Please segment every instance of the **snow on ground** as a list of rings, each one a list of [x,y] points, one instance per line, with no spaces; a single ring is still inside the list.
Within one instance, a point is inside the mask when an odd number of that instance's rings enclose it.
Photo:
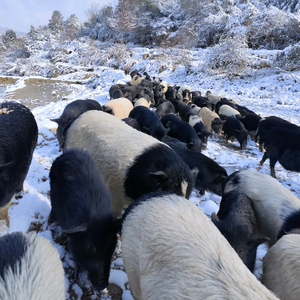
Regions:
[[[59,117],[67,104],[76,99],[96,99],[101,105],[109,100],[109,89],[112,84],[129,82],[130,77],[119,70],[115,70],[105,67],[97,67],[94,71],[98,76],[77,88],[69,87],[69,95],[57,101],[39,105],[32,110],[38,124],[39,132],[38,144],[35,150],[30,168],[24,184],[24,195],[18,199],[14,199],[9,212],[10,218],[10,228],[2,228],[0,235],[17,231],[36,231],[38,235],[43,236],[51,241],[58,251],[63,262],[66,274],[66,299],[120,299],[129,300],[133,299],[129,290],[128,279],[124,269],[119,242],[113,258],[110,279],[111,286],[100,294],[93,290],[86,273],[81,272],[76,280],[76,273],[75,264],[65,248],[66,244],[66,237],[61,234],[61,229],[53,224],[48,224],[48,218],[51,207],[49,196],[49,171],[54,160],[61,153],[55,135],[57,124],[49,120]],[[244,105],[262,116],[277,115],[300,126],[298,117],[300,101],[300,84],[293,79],[289,74],[280,72],[273,69],[263,69],[254,71],[242,77],[237,77],[230,80],[225,76],[220,75],[210,76],[200,72],[196,72],[187,75],[185,69],[176,68],[173,73],[170,68],[159,74],[149,60],[141,60],[141,55],[147,51],[142,48],[135,48],[136,68],[142,71],[148,71],[150,75],[159,77],[172,84],[187,84],[194,90],[199,90],[204,93],[208,90],[226,97],[237,99],[240,105]],[[240,150],[237,141],[226,143],[221,139],[215,136],[208,141],[208,148],[203,153],[213,159],[225,168],[229,174],[240,169],[255,169],[261,172],[269,174],[269,161],[267,160],[262,168],[259,164],[262,155],[254,141],[249,140],[246,149]],[[221,197],[207,192],[203,197],[194,192],[189,200],[192,201],[209,216],[213,212],[217,212]],[[285,170],[278,162],[275,170],[279,181],[293,192],[300,198],[300,187],[299,174]],[[258,250],[258,254],[255,274],[260,279],[262,259],[267,250],[266,245],[261,245]],[[24,88],[26,82],[23,77],[15,83],[7,86],[7,93]],[[77,74],[73,73],[56,78],[63,80],[72,80]],[[24,104],[31,105],[30,100],[26,99],[18,99]],[[201,55],[196,53],[193,58],[201,59]],[[294,75],[300,77],[300,73]],[[197,61],[193,64],[197,65]]]

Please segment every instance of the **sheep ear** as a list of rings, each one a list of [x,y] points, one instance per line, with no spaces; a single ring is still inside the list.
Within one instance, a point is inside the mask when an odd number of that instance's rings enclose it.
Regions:
[[[270,238],[259,234],[254,234],[251,238],[249,242],[252,245],[256,247],[263,243],[267,242],[271,239]]]
[[[143,132],[149,135],[151,135],[151,131],[150,130],[148,127],[143,126],[142,129]]]
[[[153,180],[157,183],[157,187],[158,186],[167,181],[168,177],[166,173],[162,171],[156,171],[158,172],[150,173],[149,172],[149,177],[153,179],[155,179]]]
[[[187,145],[188,150],[189,149],[192,149],[194,145],[194,143],[193,142],[189,142]]]
[[[167,135],[170,130],[170,128],[165,128],[165,134]]]
[[[50,121],[55,122],[59,125],[61,124],[60,119],[61,118],[58,118],[54,119],[50,119]]]
[[[86,224],[83,224],[79,225],[75,227],[73,227],[69,229],[63,230],[64,233],[68,234],[72,234],[80,232],[84,232],[87,231],[87,226]]]
[[[169,128],[169,131],[170,129],[169,126],[170,128],[171,123],[171,121],[168,121],[165,125],[166,128]]]
[[[214,211],[211,215],[211,219],[214,224],[218,223],[220,220],[218,216]]]
[[[14,161],[15,160],[11,160],[10,162],[2,164],[1,166],[0,164],[0,175],[1,173],[1,172],[5,170],[7,166],[13,163]]]

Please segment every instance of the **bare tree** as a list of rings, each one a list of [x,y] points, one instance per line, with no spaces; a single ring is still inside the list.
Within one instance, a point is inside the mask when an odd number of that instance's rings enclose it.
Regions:
[[[85,10],[85,14],[87,18],[87,22],[91,24],[95,24],[96,23],[98,19],[101,14],[101,10],[102,6],[100,3],[93,2],[90,7],[86,12]]]
[[[124,34],[127,33],[132,32],[136,27],[136,19],[133,13],[132,14],[131,5],[127,2],[129,1],[120,0],[119,3],[118,7],[118,11],[117,28],[121,35],[121,42],[124,42]]]

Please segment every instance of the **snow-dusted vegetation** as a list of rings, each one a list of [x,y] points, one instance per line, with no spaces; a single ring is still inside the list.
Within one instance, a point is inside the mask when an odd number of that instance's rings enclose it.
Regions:
[[[82,24],[74,14],[66,19],[58,11],[54,11],[49,23],[37,28],[32,27],[26,36],[18,36],[12,31],[7,31],[0,36],[0,102],[10,100],[17,101],[29,107],[36,118],[39,130],[38,142],[26,180],[21,198],[15,199],[9,211],[10,221],[9,229],[2,223],[0,235],[17,231],[34,231],[50,240],[59,252],[65,272],[66,286],[66,299],[133,299],[130,293],[128,279],[124,269],[119,241],[112,261],[109,287],[100,293],[94,291],[86,272],[79,272],[77,277],[76,265],[68,252],[66,238],[55,224],[47,223],[51,208],[50,197],[49,171],[54,160],[61,152],[55,135],[57,124],[49,120],[59,117],[66,105],[76,99],[94,99],[102,105],[110,100],[109,89],[113,84],[124,84],[132,78],[124,73],[135,69],[164,80],[173,85],[188,85],[191,89],[200,91],[203,95],[209,90],[230,99],[234,99],[263,117],[275,115],[299,126],[300,84],[300,9],[298,1],[210,0],[199,1],[171,0],[119,0],[117,7],[93,5],[87,9],[87,21]],[[263,155],[254,141],[249,138],[247,147],[240,151],[238,141],[226,143],[223,138],[213,135],[203,153],[224,167],[229,174],[237,170],[248,169],[270,174],[269,161],[260,167],[259,162]],[[218,210],[221,197],[208,192],[203,195],[198,194],[195,189],[190,199],[209,216]],[[300,198],[300,184],[299,173],[288,171],[276,163],[276,179]],[[262,244],[258,249],[255,274],[260,279],[262,274],[262,259],[268,248]]]

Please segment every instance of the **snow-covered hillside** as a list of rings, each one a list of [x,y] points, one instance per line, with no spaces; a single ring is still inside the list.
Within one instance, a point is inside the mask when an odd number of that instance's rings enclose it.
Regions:
[[[100,294],[94,292],[85,272],[80,273],[79,278],[75,279],[75,264],[66,249],[66,237],[61,234],[61,229],[54,224],[48,224],[48,218],[51,207],[49,196],[49,170],[54,159],[61,153],[55,134],[57,124],[49,120],[59,117],[67,104],[76,99],[96,99],[101,105],[109,100],[109,89],[111,85],[118,83],[124,83],[130,80],[129,75],[125,75],[123,71],[107,67],[96,66],[91,70],[65,63],[61,63],[59,69],[63,70],[69,68],[73,72],[66,72],[56,77],[54,82],[50,79],[44,80],[38,77],[21,77],[15,81],[0,81],[0,101],[13,99],[31,107],[39,128],[38,145],[35,150],[33,159],[24,186],[24,195],[19,199],[14,199],[9,212],[10,218],[10,228],[2,226],[0,235],[17,231],[36,231],[38,235],[43,236],[50,240],[57,249],[63,262],[66,275],[66,299],[133,299],[129,290],[128,279],[124,270],[119,241],[111,266],[110,287]],[[291,75],[274,68],[261,68],[230,79],[224,75],[208,75],[200,70],[204,65],[206,50],[191,51],[191,65],[189,71],[175,59],[165,58],[162,50],[133,47],[131,59],[134,63],[134,68],[140,71],[146,71],[152,76],[156,76],[172,84],[187,84],[194,90],[199,90],[204,93],[208,90],[225,97],[237,99],[241,105],[246,106],[262,116],[276,115],[300,126],[299,118],[300,96],[300,72],[295,72]],[[267,160],[262,168],[259,164],[262,155],[254,141],[249,139],[247,147],[243,150],[239,150],[239,145],[236,141],[227,143],[215,136],[209,140],[207,149],[203,153],[217,162],[226,169],[229,174],[240,169],[252,169],[269,174],[269,164]],[[300,199],[300,178],[298,173],[285,170],[278,162],[276,168],[277,180],[292,191]],[[190,200],[197,204],[209,217],[212,212],[217,212],[221,197],[207,192],[203,197],[193,192]],[[267,249],[264,245],[259,247],[255,275],[261,277],[261,261]],[[261,51],[251,53],[256,57],[262,57],[266,62],[276,56],[276,51]],[[32,74],[28,66],[24,63],[23,68],[26,75]],[[37,58],[36,65],[45,68],[44,61]],[[161,55],[161,59],[154,61],[150,59],[155,55]]]

